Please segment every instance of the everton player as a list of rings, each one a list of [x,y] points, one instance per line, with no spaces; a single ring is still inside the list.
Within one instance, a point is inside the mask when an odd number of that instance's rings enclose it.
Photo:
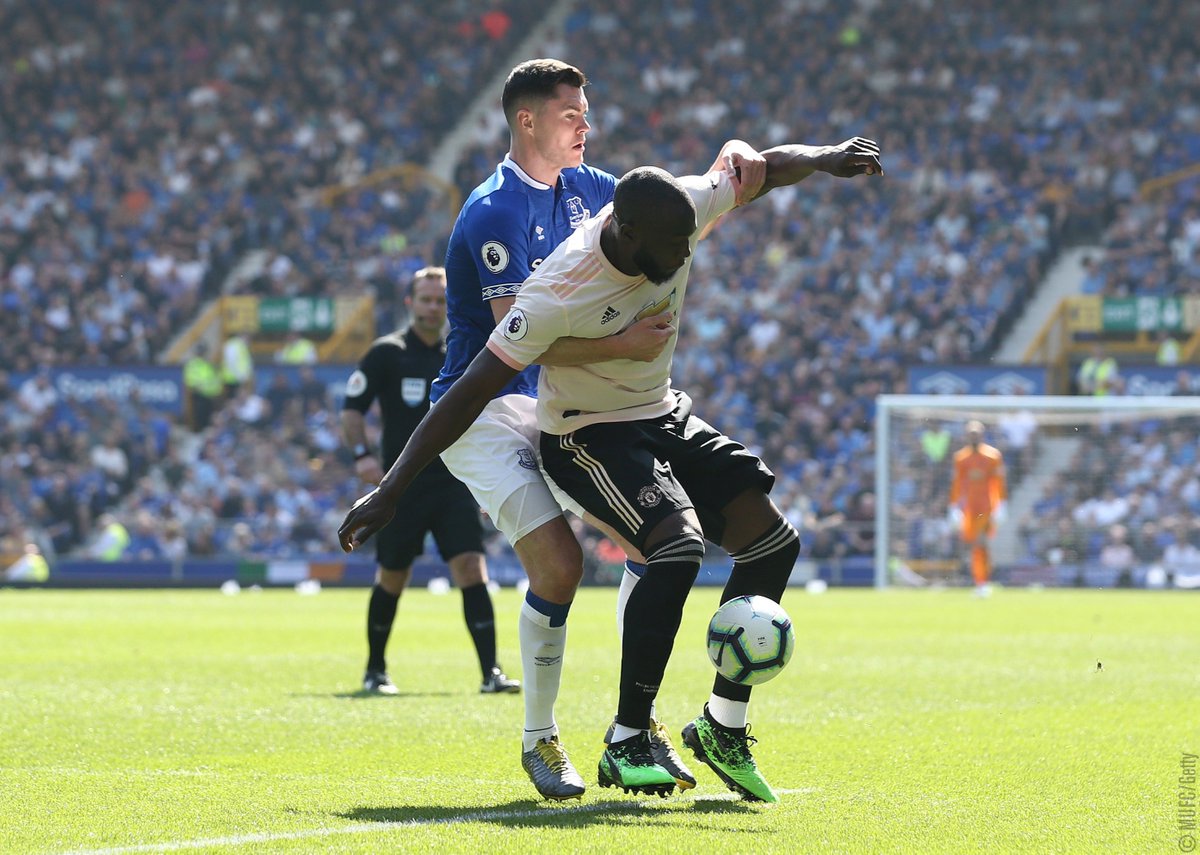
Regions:
[[[546,469],[581,505],[622,532],[648,556],[644,579],[634,588],[626,606],[620,702],[614,731],[600,764],[601,784],[662,794],[678,781],[652,750],[652,709],[688,593],[701,564],[704,537],[721,543],[734,557],[734,569],[722,599],[751,592],[779,600],[798,551],[796,534],[767,496],[774,477],[753,455],[691,415],[688,397],[671,389],[670,370],[676,328],[671,322],[683,301],[692,252],[703,230],[737,202],[737,187],[728,170],[677,181],[661,170],[641,169],[628,174],[617,187],[614,201],[565,241],[526,282],[508,315],[496,326],[485,348],[418,428],[378,489],[355,504],[338,532],[343,549],[351,550],[390,518],[395,503],[421,468],[470,430],[500,390],[567,336],[598,339],[618,338],[604,324],[616,318],[633,327],[649,315],[671,338],[659,357],[644,364],[623,360],[561,366],[550,362],[540,377],[537,414]],[[751,800],[776,801],[775,794],[755,766],[746,720],[750,689],[718,678],[702,715],[684,729],[685,742],[730,788]],[[766,151],[767,179],[760,192],[800,181],[816,170],[843,177],[882,174],[877,144],[856,137],[837,146],[786,145]]]
[[[498,320],[507,314],[525,278],[578,226],[612,200],[616,177],[583,163],[589,125],[585,74],[565,62],[540,58],[517,65],[506,80],[501,101],[510,132],[510,150],[495,172],[469,195],[454,226],[447,252],[449,334],[446,363],[430,397],[435,402],[450,389],[483,347]],[[536,415],[537,366],[531,366],[504,384],[468,431],[442,454],[447,468],[464,483],[512,545],[530,581],[518,621],[525,699],[522,765],[541,796],[554,799],[580,798],[585,789],[560,740],[554,713],[565,649],[567,614],[582,575],[582,552],[563,514],[565,497],[553,493],[540,472]],[[645,362],[656,360],[670,336],[660,326],[662,318],[648,318],[605,340],[561,338],[539,358],[540,365],[577,365],[614,360]],[[766,164],[748,144],[731,140],[713,164],[740,170],[742,191],[751,195],[761,186]],[[672,770],[679,787],[693,787],[696,781],[672,747],[665,727],[655,720],[654,753],[661,766]],[[643,567],[631,563],[618,593],[618,619]]]

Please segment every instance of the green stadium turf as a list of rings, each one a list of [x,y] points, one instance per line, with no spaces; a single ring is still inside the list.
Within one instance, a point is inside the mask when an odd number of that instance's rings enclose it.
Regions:
[[[477,695],[478,677],[456,594],[406,593],[389,653],[399,697],[363,697],[356,691],[364,659],[365,590],[327,590],[313,597],[275,589],[226,597],[215,591],[25,591],[0,589],[0,852],[416,852],[463,853],[822,852],[1178,852],[1181,758],[1200,752],[1200,600],[1186,593],[1003,590],[987,601],[960,591],[792,591],[785,601],[797,628],[798,651],[781,677],[757,690],[750,710],[759,763],[782,797],[776,806],[749,805],[732,799],[709,770],[693,764],[700,786],[682,797],[636,799],[594,785],[602,734],[615,707],[618,669],[611,589],[587,590],[575,601],[559,716],[564,740],[590,788],[580,803],[539,802],[519,766],[520,697]],[[719,593],[694,591],[660,699],[660,714],[676,733],[706,699],[711,676],[702,633]],[[496,597],[502,662],[517,675],[517,593],[506,589]]]

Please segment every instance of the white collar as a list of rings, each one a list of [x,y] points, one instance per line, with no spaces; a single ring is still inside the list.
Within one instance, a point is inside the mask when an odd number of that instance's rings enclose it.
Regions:
[[[504,159],[501,163],[501,167],[507,167],[513,171],[522,182],[536,189],[543,190],[547,190],[552,189],[552,186],[539,181],[530,176],[506,153]]]

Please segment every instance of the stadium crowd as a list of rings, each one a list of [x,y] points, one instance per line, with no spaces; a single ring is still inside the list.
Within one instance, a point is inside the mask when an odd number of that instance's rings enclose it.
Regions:
[[[242,286],[263,294],[344,294],[372,276],[388,277],[382,263],[401,247],[429,255],[430,217],[450,215],[427,203],[426,191],[398,192],[394,184],[344,196],[334,209],[320,203],[318,191],[403,162],[424,160],[458,116],[462,101],[499,71],[517,37],[536,17],[535,4],[498,0],[483,11],[463,0],[427,7],[366,0],[348,6],[311,0],[289,3],[188,1],[119,3],[66,0],[52,5],[21,0],[0,6],[0,264],[0,364],[19,371],[47,365],[149,363],[220,287],[246,250],[267,249],[272,259],[266,274]]]
[[[781,477],[774,496],[803,533],[807,553],[819,558],[871,551],[874,396],[904,390],[908,364],[986,362],[1061,244],[1104,236],[1114,251],[1124,230],[1134,251],[1103,263],[1130,266],[1124,287],[1166,264],[1175,290],[1194,287],[1196,198],[1149,209],[1135,200],[1139,183],[1200,160],[1200,118],[1191,99],[1197,58],[1188,36],[1195,10],[1172,0],[1063,6],[989,0],[949,10],[936,3],[842,5],[816,0],[778,3],[616,0],[603,8],[581,7],[569,15],[556,52],[588,72],[593,112],[588,161],[616,173],[650,162],[683,174],[706,166],[723,140],[735,135],[764,147],[793,139],[834,142],[862,133],[883,143],[886,180],[850,189],[818,176],[725,219],[697,254],[674,378],[711,423],[758,450]],[[52,17],[31,1],[5,6],[0,55],[13,58],[0,77],[0,364],[18,371],[59,364],[149,363],[252,248],[271,254],[264,276],[232,287],[260,294],[340,294],[373,287],[384,302],[405,272],[439,257],[450,223],[436,190],[394,180],[321,201],[317,190],[405,161],[424,162],[481,87],[493,92],[519,36],[541,12],[541,4],[449,2],[415,12],[410,4],[256,3],[91,4],[79,0]],[[127,474],[114,481],[81,450],[99,413],[30,414],[14,389],[0,406],[25,414],[0,428],[0,473],[55,470],[51,438],[74,452],[60,472],[88,514],[70,549],[94,535],[92,520],[121,503],[178,521],[192,555],[221,549],[260,552],[331,548],[327,516],[360,490],[338,450],[332,401],[274,404],[258,424],[244,421],[229,404],[199,440],[172,429],[159,457],[146,453],[137,408],[115,439],[130,460]],[[54,478],[3,478],[6,527],[44,531],[64,520],[37,507]],[[489,173],[506,148],[502,122],[485,121],[455,170],[460,193]]]
[[[637,3],[627,0],[602,11],[580,12],[568,22],[568,53],[591,74],[598,156],[617,172],[646,160],[680,171],[695,169],[729,132],[769,145],[800,136],[814,142],[877,134],[884,146],[887,179],[864,190],[815,179],[727,219],[698,255],[675,375],[677,385],[692,392],[701,413],[724,431],[758,446],[782,477],[775,496],[803,528],[809,550],[869,551],[871,522],[830,528],[821,522],[867,516],[861,504],[873,502],[872,400],[879,392],[903,392],[907,364],[986,362],[1061,243],[1098,237],[1114,214],[1130,206],[1140,182],[1200,160],[1200,126],[1187,93],[1196,76],[1191,45],[1163,29],[1180,4],[1160,2],[1050,9],[1030,3],[983,2],[948,12],[938,4],[863,4],[848,18],[836,3],[802,2],[781,5]],[[1108,55],[1106,31],[1127,34],[1129,62]],[[621,29],[636,5],[646,28]]]
[[[1090,259],[1084,286],[1085,293],[1109,297],[1153,296],[1164,297],[1200,296],[1200,177],[1194,177],[1148,199],[1130,199],[1119,206],[1114,219],[1103,235],[1102,252],[1098,259]]]
[[[1154,570],[1183,587],[1200,587],[1200,461],[1195,438],[1200,422],[1194,415],[1089,427],[1061,476],[1049,483],[1019,527],[1026,559],[1045,563],[1099,566],[1111,574],[1111,582],[1128,584]]]

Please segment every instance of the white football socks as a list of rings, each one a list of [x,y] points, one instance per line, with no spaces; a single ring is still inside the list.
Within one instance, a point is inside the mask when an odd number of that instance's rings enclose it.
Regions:
[[[621,578],[617,595],[616,606],[616,617],[618,636],[618,640],[623,639],[625,609],[633,590],[641,579],[640,575],[634,573],[629,567],[629,562],[626,562]]]
[[[738,729],[744,729],[747,725],[748,701],[735,701],[712,694],[708,703],[708,711],[711,717],[720,724],[727,728]]]
[[[614,723],[614,728],[613,732],[612,743],[620,742],[624,740],[647,732],[647,731],[624,726],[618,723]]]
[[[539,739],[546,738],[558,733],[554,709],[561,679],[562,663],[566,640],[566,625],[551,627],[549,616],[540,612],[527,601],[522,603],[518,624],[520,648],[524,682],[522,688],[525,706],[525,721],[523,739],[523,751],[531,750]]]

